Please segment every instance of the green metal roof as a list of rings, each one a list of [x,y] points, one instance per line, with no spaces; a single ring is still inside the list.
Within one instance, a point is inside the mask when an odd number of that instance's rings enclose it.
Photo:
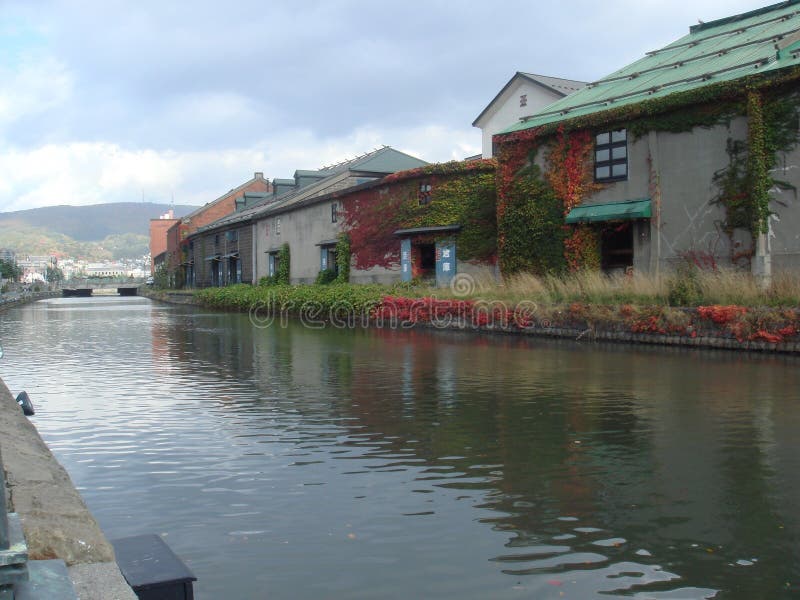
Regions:
[[[651,199],[639,199],[620,202],[579,206],[572,209],[566,217],[566,223],[570,224],[622,220],[627,220],[643,218],[648,218],[652,216]]]
[[[791,0],[742,14],[691,27],[689,34],[661,49],[647,53],[645,57],[557,101],[502,132],[509,133],[611,109],[760,73],[767,73],[800,64],[800,0]]]
[[[427,165],[427,162],[387,146],[384,147],[347,161],[319,169],[323,174],[327,175],[333,172],[341,172],[345,170],[376,172],[387,174],[419,167]]]

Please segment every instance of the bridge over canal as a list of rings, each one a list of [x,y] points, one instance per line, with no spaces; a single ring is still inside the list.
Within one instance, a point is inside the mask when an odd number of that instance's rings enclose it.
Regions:
[[[138,296],[138,286],[132,285],[105,284],[68,288],[62,288],[62,297],[89,297],[97,295]]]

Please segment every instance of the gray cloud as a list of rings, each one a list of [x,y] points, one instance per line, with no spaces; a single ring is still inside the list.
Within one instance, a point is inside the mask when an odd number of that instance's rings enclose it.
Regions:
[[[601,4],[584,0],[562,3],[515,1],[493,3],[428,1],[372,2],[349,0],[306,2],[240,0],[236,1],[157,2],[0,0],[6,24],[0,29],[13,46],[0,68],[4,81],[27,81],[32,97],[4,116],[0,91],[0,151],[33,152],[45,145],[111,143],[126,152],[210,153],[228,151],[261,153],[267,162],[262,170],[284,168],[278,156],[297,156],[304,148],[308,158],[294,168],[315,167],[320,149],[302,145],[328,143],[343,150],[364,131],[392,134],[424,152],[427,160],[447,160],[472,137],[477,152],[480,134],[469,125],[516,69],[591,81],[682,35],[698,17],[708,20],[758,7],[754,1],[700,0],[688,6],[665,1],[627,0]],[[427,126],[447,131],[429,145],[404,138],[402,131],[424,131]],[[0,202],[9,205],[22,190],[5,191],[0,184]],[[441,142],[448,134],[454,138],[450,151]],[[307,132],[307,137],[293,138],[293,132]],[[398,144],[388,137],[378,143]]]

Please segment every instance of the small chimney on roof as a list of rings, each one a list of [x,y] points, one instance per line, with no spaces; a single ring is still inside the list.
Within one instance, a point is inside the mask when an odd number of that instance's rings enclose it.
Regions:
[[[255,172],[254,175],[254,179],[264,179],[263,172]]]

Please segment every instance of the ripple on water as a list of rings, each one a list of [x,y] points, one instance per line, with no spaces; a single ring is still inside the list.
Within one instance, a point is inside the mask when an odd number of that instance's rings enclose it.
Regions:
[[[472,344],[470,338],[419,332],[309,331],[296,326],[255,330],[244,315],[217,314],[154,304],[146,300],[55,300],[5,312],[0,328],[4,350],[3,375],[12,390],[28,389],[37,405],[36,423],[110,537],[160,532],[201,578],[195,589],[199,600],[223,597],[300,597],[581,598],[708,598],[787,571],[784,562],[796,533],[787,509],[800,454],[795,436],[800,420],[783,406],[785,390],[800,389],[799,370],[766,361],[756,365],[616,348],[608,350],[500,338]],[[736,530],[738,515],[718,513],[744,499],[750,521],[775,534],[765,543],[754,537],[729,550],[709,541]],[[723,403],[708,386],[715,378],[727,387]]]

